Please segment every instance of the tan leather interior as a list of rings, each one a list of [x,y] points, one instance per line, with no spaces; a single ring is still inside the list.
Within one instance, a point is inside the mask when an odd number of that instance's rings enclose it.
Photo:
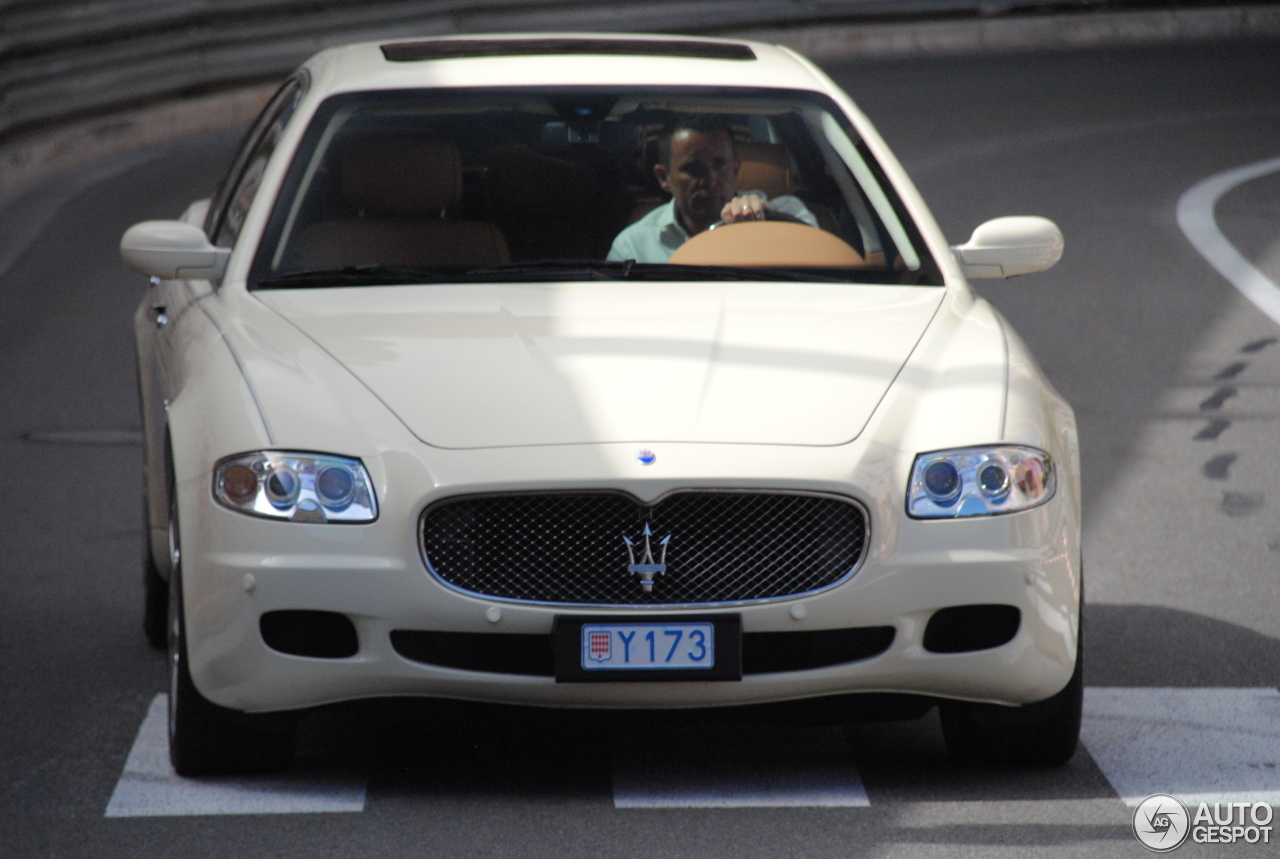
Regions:
[[[859,267],[865,264],[861,255],[851,246],[833,234],[811,226],[779,221],[749,221],[732,224],[701,232],[679,247],[669,260],[670,264],[778,267]]]
[[[467,268],[506,263],[511,259],[502,231],[488,222],[448,218],[446,209],[460,201],[463,194],[461,156],[453,143],[419,138],[399,139],[382,137],[376,140],[352,140],[341,150],[337,183],[340,196],[355,217],[321,221],[304,229],[290,245],[291,262],[301,270],[377,264],[450,268]]]
[[[740,142],[736,144],[741,163],[738,184],[739,191],[762,190],[771,199],[775,197],[794,194],[790,155],[784,145],[772,143]],[[838,223],[829,208],[807,201],[806,206],[815,217],[820,228],[833,233],[838,232]]]
[[[294,243],[294,254],[299,267],[305,269],[381,264],[396,266],[456,268],[468,268],[509,262],[508,248],[501,232],[491,224],[479,221],[459,221],[398,218],[326,221],[308,228]]]
[[[741,191],[758,190],[764,191],[770,198],[792,194],[791,182],[790,157],[784,145],[772,143],[739,142],[734,145],[741,162],[737,188]]]

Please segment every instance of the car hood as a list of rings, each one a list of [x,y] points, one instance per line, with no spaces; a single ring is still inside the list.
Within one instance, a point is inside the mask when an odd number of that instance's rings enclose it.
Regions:
[[[843,444],[857,437],[924,331],[943,296],[942,288],[800,283],[605,283],[373,287],[261,291],[253,295],[297,326],[365,384],[422,442],[456,449],[561,444],[678,442],[823,445]]]

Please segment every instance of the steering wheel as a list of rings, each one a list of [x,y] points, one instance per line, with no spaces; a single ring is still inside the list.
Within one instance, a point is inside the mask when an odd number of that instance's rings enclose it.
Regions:
[[[810,224],[795,216],[766,207],[763,211],[765,221],[777,221],[794,223],[806,226],[811,226]],[[728,225],[724,220],[713,223],[707,229],[712,230]],[[746,223],[745,221],[735,222],[736,223]]]

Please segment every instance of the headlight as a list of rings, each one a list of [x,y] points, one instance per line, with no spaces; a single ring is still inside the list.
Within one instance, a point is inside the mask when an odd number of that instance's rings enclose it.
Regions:
[[[1052,497],[1056,488],[1056,476],[1052,461],[1047,453],[1030,447],[1000,446],[934,452],[918,455],[913,466],[908,493],[908,514],[914,518],[950,518],[1000,514],[1024,510],[1042,504]]]
[[[359,460],[344,457],[267,451],[230,457],[219,462],[214,469],[214,496],[222,504],[234,510],[263,517],[303,522],[368,522],[377,518],[377,506],[370,478]]]

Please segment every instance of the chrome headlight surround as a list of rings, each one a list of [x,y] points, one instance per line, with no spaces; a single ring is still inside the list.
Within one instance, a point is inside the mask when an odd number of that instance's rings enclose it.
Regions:
[[[1056,490],[1056,469],[1048,453],[1031,447],[1000,445],[930,452],[918,455],[913,465],[907,496],[907,512],[910,517],[920,519],[959,518],[1005,514],[1033,508],[1051,500]]]
[[[238,512],[265,518],[308,523],[364,523],[374,521],[378,515],[376,498],[368,472],[359,459],[333,455],[272,451],[261,451],[224,458],[217,463],[213,472],[213,495],[220,504]]]

